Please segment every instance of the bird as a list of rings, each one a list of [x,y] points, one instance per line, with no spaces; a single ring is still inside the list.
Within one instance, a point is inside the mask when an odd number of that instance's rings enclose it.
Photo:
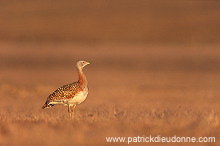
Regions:
[[[42,107],[43,109],[52,107],[52,106],[56,105],[60,104],[58,105],[68,106],[68,111],[70,120],[71,119],[73,119],[75,115],[75,111],[76,105],[77,105],[83,102],[87,98],[88,92],[88,83],[85,74],[83,73],[83,69],[85,66],[90,64],[89,62],[85,61],[78,61],[76,64],[76,69],[77,67],[79,77],[78,81],[68,84],[64,85],[57,89],[51,94],[48,96],[45,103]]]

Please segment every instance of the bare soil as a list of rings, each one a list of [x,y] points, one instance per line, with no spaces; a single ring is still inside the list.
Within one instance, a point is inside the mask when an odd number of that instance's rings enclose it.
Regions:
[[[0,47],[0,91],[1,95],[0,110],[0,145],[107,145],[105,137],[110,136],[155,136],[159,135],[164,136],[173,136],[216,137],[216,143],[200,143],[200,145],[219,145],[220,132],[220,111],[219,107],[220,97],[220,93],[219,89],[220,85],[220,51],[218,45],[156,45],[136,44],[136,45],[105,43],[100,44],[62,43],[11,43],[1,42]],[[89,82],[89,95],[85,102],[76,107],[76,116],[74,120],[69,120],[67,111],[67,107],[60,106],[56,106],[43,110],[41,107],[49,94],[62,85],[76,81],[78,78],[74,63],[79,60],[85,60],[92,63],[84,69],[84,71]],[[170,145],[170,143],[156,143],[153,145]],[[179,145],[186,145],[184,142]],[[186,143],[189,145],[194,143]]]

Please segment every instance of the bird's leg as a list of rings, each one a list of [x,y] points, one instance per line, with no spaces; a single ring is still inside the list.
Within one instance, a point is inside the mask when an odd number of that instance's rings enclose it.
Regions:
[[[72,118],[72,114],[71,107],[72,106],[68,105],[68,111],[70,120]]]
[[[72,111],[71,111],[73,114],[73,119],[75,116],[75,109],[76,105],[73,105],[72,107]]]

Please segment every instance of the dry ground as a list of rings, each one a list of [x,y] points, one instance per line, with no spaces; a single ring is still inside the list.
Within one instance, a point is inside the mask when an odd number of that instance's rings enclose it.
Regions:
[[[220,70],[220,52],[218,44],[214,46],[208,45],[150,45],[102,44],[74,44],[66,42],[66,43],[0,43],[0,91],[1,95],[0,110],[0,145],[106,145],[105,136],[147,136],[151,135],[155,136],[159,135],[164,136],[215,136],[217,143],[202,143],[199,145],[219,145],[220,132],[220,113],[219,104],[220,100],[219,96],[220,78],[219,74]],[[68,119],[67,108],[62,106],[56,106],[49,109],[43,110],[41,108],[47,96],[61,85],[77,80],[77,74],[75,68],[75,62],[82,59],[90,61],[91,65],[87,66],[84,71],[88,78],[90,91],[87,100],[76,108],[76,117],[73,121]],[[157,145],[172,145],[170,144],[160,143]]]

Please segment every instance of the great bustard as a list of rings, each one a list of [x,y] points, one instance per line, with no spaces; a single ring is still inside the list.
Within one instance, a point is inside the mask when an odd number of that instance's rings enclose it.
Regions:
[[[82,70],[82,68],[91,63],[84,61],[78,61],[76,64],[79,76],[79,80],[70,84],[65,85],[61,87],[56,90],[51,94],[48,96],[46,101],[42,108],[48,108],[57,104],[62,104],[60,105],[68,106],[68,110],[70,118],[73,118],[74,116],[74,112],[76,105],[77,105],[83,102],[86,98],[88,94],[87,80]],[[73,112],[73,116],[72,114]]]

